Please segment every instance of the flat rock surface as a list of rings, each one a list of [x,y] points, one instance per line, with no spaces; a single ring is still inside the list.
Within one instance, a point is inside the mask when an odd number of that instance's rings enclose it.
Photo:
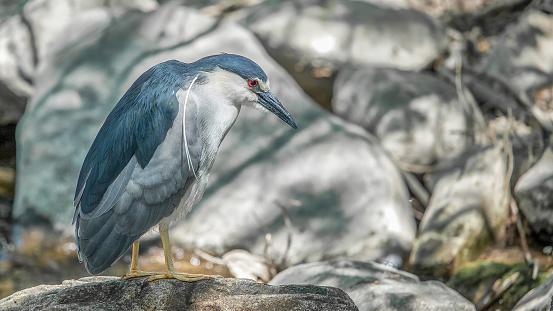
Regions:
[[[165,279],[149,282],[145,277],[126,280],[118,277],[93,277],[67,281],[60,285],[42,285],[16,293],[0,301],[0,309],[7,310],[148,310],[271,310],[279,311],[292,310],[319,310],[354,311],[358,309],[346,293],[337,288],[308,285],[293,285],[273,286],[242,279],[215,279],[193,282],[183,282],[172,279]]]

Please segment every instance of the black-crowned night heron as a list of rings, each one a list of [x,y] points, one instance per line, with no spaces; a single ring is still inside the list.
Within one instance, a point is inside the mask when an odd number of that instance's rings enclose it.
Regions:
[[[150,280],[162,278],[174,278],[185,281],[193,281],[208,278],[203,275],[175,273],[172,260],[168,231],[169,225],[179,217],[187,213],[203,195],[214,160],[220,144],[235,121],[242,105],[270,111],[294,128],[296,124],[291,116],[269,89],[269,82],[265,73],[256,63],[242,56],[230,54],[220,54],[206,57],[189,64],[173,60],[158,64],[141,75],[126,92],[108,116],[98,133],[83,163],[77,185],[74,203],[76,209],[73,221],[76,226],[75,231],[79,260],[84,261],[87,271],[93,275],[103,272],[127,252],[132,244],[133,248],[130,272],[126,277],[151,276]],[[161,234],[167,273],[144,272],[139,270],[137,260],[140,237],[157,225]]]

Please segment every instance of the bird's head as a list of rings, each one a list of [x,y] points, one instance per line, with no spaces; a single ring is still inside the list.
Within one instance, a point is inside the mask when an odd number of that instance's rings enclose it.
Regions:
[[[249,106],[264,111],[270,111],[292,127],[297,130],[296,124],[290,114],[270,90],[269,80],[261,67],[251,60],[243,56],[232,54],[220,54],[203,58],[197,61],[196,65],[200,71],[209,72],[205,78],[210,86],[209,92],[213,94],[224,94],[224,96],[231,104]]]

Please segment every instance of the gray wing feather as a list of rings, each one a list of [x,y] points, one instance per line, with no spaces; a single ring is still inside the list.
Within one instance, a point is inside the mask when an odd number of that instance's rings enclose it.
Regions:
[[[135,156],[133,156],[127,165],[114,181],[108,188],[101,201],[97,207],[91,212],[87,214],[81,212],[80,216],[84,219],[90,219],[95,218],[102,215],[113,208],[122,195],[126,190],[128,184],[134,170],[137,164],[137,160]]]

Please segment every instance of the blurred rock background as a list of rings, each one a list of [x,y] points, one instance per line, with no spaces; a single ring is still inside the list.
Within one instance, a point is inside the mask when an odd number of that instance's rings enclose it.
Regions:
[[[171,58],[190,63],[201,57],[222,52],[243,54],[260,64],[270,77],[272,89],[295,118],[299,131],[289,130],[274,117],[245,109],[221,146],[205,197],[187,217],[172,228],[177,270],[246,277],[268,282],[284,269],[270,284],[307,283],[340,287],[350,295],[361,311],[400,306],[400,310],[497,310],[550,310],[553,230],[553,4],[546,0],[366,0],[286,0],[153,1],[6,0],[0,3],[0,297],[37,284],[58,284],[63,280],[87,275],[77,260],[71,223],[73,194],[81,162],[104,119],[131,83],[152,65]],[[141,245],[141,264],[145,270],[163,270],[163,256],[157,234],[148,234]],[[104,275],[123,275],[131,258],[127,255]]]

